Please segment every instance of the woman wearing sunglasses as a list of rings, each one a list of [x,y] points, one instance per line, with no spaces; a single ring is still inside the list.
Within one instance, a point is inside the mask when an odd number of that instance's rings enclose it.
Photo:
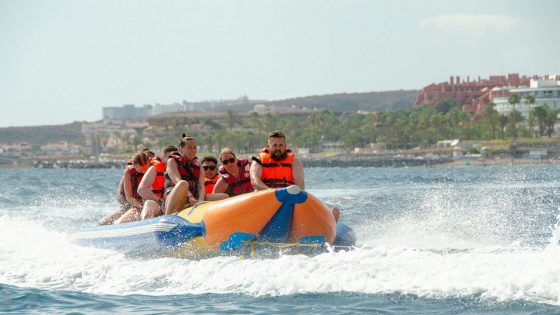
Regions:
[[[224,148],[221,152],[219,158],[222,163],[218,171],[220,176],[214,188],[213,193],[227,193],[230,197],[239,195],[254,191],[250,177],[250,170],[251,162],[246,159],[241,158],[237,158],[233,150],[229,148]]]

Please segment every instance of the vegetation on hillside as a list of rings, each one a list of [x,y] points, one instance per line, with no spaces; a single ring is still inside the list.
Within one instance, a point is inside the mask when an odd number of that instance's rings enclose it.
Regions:
[[[251,153],[265,144],[267,133],[273,130],[283,130],[286,134],[291,146],[308,148],[313,152],[320,151],[323,146],[335,143],[341,144],[350,152],[356,147],[365,147],[372,143],[383,143],[387,149],[407,149],[432,146],[439,140],[453,139],[470,140],[502,140],[509,139],[522,143],[519,139],[543,139],[552,137],[559,112],[544,105],[538,106],[531,110],[527,119],[515,109],[508,114],[499,114],[494,108],[494,104],[490,104],[481,117],[473,118],[470,113],[464,112],[457,102],[447,100],[435,106],[423,105],[387,112],[337,112],[326,109],[314,111],[291,113],[241,113],[231,109],[222,114],[196,115],[188,114],[155,118],[158,127],[146,129],[132,138],[126,137],[120,140],[128,145],[126,152],[132,152],[142,145],[153,147],[176,143],[181,133],[185,132],[197,138],[198,142],[210,152],[217,152],[222,148],[228,146],[241,153]],[[71,142],[84,143],[84,139],[80,131],[80,122],[61,126],[25,127],[0,128],[0,143],[20,142],[24,141],[34,144],[41,144],[63,140]],[[511,97],[510,102],[516,104],[521,101],[528,103],[535,101]],[[92,150],[99,153],[103,150]]]
[[[396,90],[394,91],[368,92],[362,93],[343,93],[324,95],[317,95],[279,100],[262,102],[263,105],[288,108],[292,106],[311,109],[324,109],[336,112],[351,112],[362,111],[375,112],[379,111],[383,112],[408,109],[414,105],[414,101],[419,90]],[[217,107],[218,110],[234,110],[240,112],[247,112],[253,109],[254,105],[242,105],[223,107]]]
[[[295,105],[299,107],[316,108],[329,110],[335,112],[355,112],[359,111],[376,112],[384,112],[407,109],[413,106],[415,97],[419,92],[416,90],[400,90],[398,91],[370,92],[368,93],[346,93],[327,95],[302,97],[278,101],[273,101],[269,103],[276,106],[284,107]]]
[[[83,143],[85,139],[81,131],[82,122],[73,122],[73,123],[61,125],[34,126],[20,127],[14,127],[0,128],[0,143],[5,143],[9,144],[26,142],[31,144],[42,145],[49,143],[52,143],[60,141],[66,141],[70,143]]]
[[[306,116],[281,115],[268,113],[263,115],[253,113],[249,118],[241,119],[232,111],[221,120],[210,119],[200,120],[194,119],[179,121],[177,125],[170,126],[169,131],[184,130],[199,139],[199,143],[210,147],[210,151],[216,151],[225,146],[231,147],[241,152],[251,152],[264,144],[266,132],[273,130],[284,130],[291,144],[298,147],[307,147],[314,151],[319,149],[321,145],[330,142],[341,142],[348,151],[356,147],[364,147],[371,143],[383,143],[390,149],[408,149],[416,147],[428,147],[440,140],[450,139],[473,140],[514,139],[551,137],[557,119],[558,111],[552,110],[545,105],[536,107],[530,114],[531,119],[525,120],[516,109],[507,115],[497,113],[492,103],[479,120],[474,121],[470,113],[464,112],[456,101],[447,101],[439,106],[422,105],[400,111],[365,113],[337,113],[327,110],[318,111]],[[160,145],[176,142],[177,136],[171,135],[160,140]]]

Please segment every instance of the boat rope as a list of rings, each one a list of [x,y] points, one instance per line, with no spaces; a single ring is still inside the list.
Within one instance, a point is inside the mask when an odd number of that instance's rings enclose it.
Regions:
[[[306,244],[302,243],[281,243],[258,241],[247,241],[243,243],[241,250],[241,258],[244,259],[245,257],[245,252],[248,247],[250,248],[251,257],[254,258],[256,257],[256,253],[255,246],[267,246],[280,249],[289,248],[291,247],[300,250],[303,248],[304,250],[302,254],[310,253],[312,249],[321,247],[325,244],[317,243],[310,243]]]

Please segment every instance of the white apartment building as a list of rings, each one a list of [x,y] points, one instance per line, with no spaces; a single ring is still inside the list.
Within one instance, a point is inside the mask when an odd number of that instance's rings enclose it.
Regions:
[[[134,105],[124,105],[121,107],[103,107],[103,120],[141,120],[153,115],[153,106],[148,104],[141,107],[137,107]]]
[[[515,93],[519,95],[521,101],[517,104],[511,105],[508,101],[508,97],[496,97],[492,99],[492,102],[496,104],[495,108],[499,114],[506,114],[511,112],[513,108],[519,111],[526,118],[528,117],[530,110],[538,106],[547,104],[550,109],[555,110],[560,108],[560,75],[549,76],[549,79],[530,80],[530,87],[498,87],[494,89],[507,89],[511,93]],[[527,96],[531,96],[535,99],[535,104],[526,104],[524,101]]]
[[[169,113],[184,112],[188,109],[186,104],[176,103],[172,103],[174,104],[155,104],[153,108],[153,115],[160,115]]]

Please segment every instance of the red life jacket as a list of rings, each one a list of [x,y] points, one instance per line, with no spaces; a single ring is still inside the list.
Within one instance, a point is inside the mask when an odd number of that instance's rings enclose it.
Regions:
[[[216,173],[213,178],[205,177],[205,192],[206,194],[210,194],[212,193],[216,183],[219,175]]]
[[[283,160],[279,161],[273,160],[269,154],[268,149],[264,148],[260,153],[260,161],[262,166],[262,170],[261,179],[264,184],[272,188],[282,187],[286,187],[295,184],[292,171],[292,163],[295,156],[290,149],[286,149],[287,157]]]
[[[228,173],[224,166],[220,166],[218,172],[223,179],[228,183],[228,188],[227,193],[230,197],[252,192],[254,189],[251,183],[250,176],[250,168],[251,162],[246,159],[238,159],[237,164],[239,169],[239,173],[237,178]]]
[[[158,157],[151,160],[150,164],[155,167],[157,173],[152,185],[152,190],[154,194],[160,198],[164,198],[165,188],[165,177],[164,177],[166,165],[163,163],[159,157]]]
[[[181,176],[181,179],[187,181],[189,186],[189,190],[195,198],[199,198],[198,189],[198,180],[200,176],[200,169],[201,165],[195,156],[190,162],[181,156],[173,155],[169,156],[177,162],[178,166],[178,170]],[[166,171],[165,174],[165,193],[168,194],[172,189],[176,183],[173,182]]]
[[[142,198],[137,192],[139,184],[141,181],[144,174],[145,173],[139,173],[134,166],[135,165],[128,165],[126,168],[126,172],[130,173],[131,179],[132,193],[132,197],[140,202],[142,202]],[[123,200],[126,200],[126,196],[124,190],[124,181],[123,183],[121,193],[124,198]]]

